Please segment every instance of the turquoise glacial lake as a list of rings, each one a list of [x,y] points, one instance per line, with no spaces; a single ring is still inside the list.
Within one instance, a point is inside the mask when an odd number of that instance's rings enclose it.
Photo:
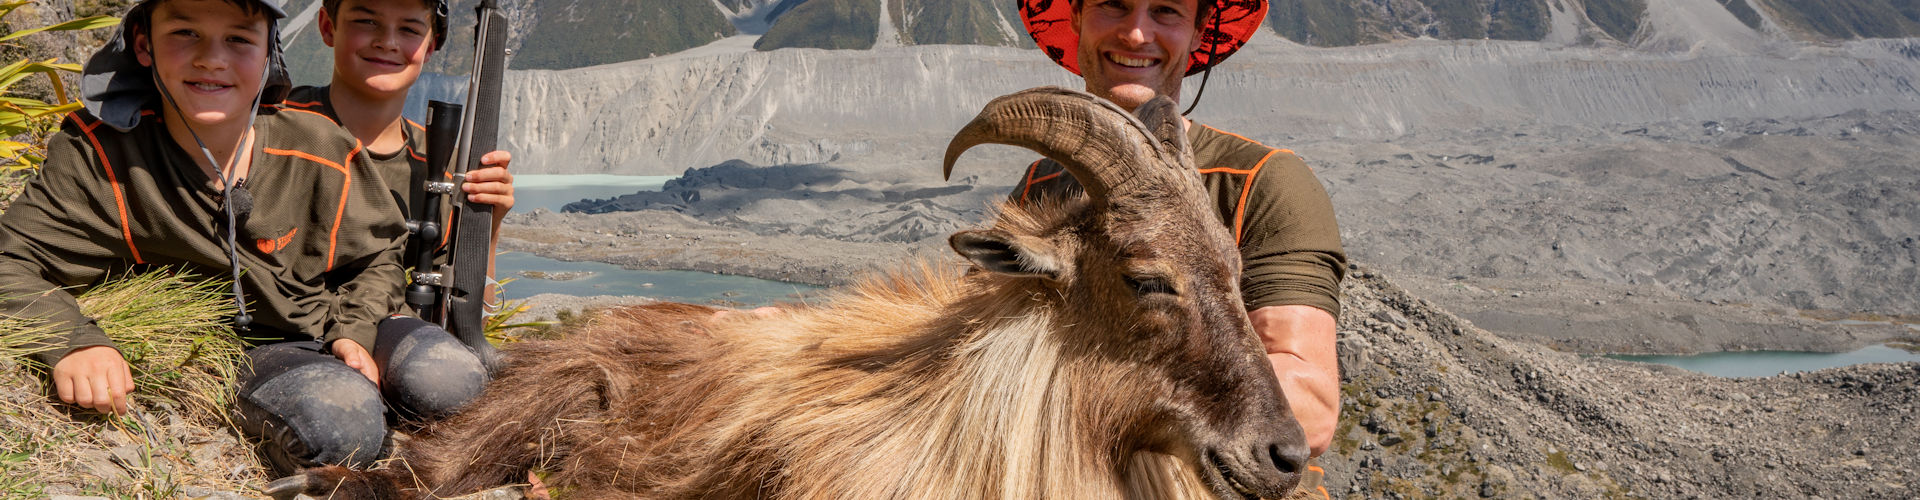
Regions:
[[[1852,352],[1832,353],[1777,351],[1724,352],[1682,356],[1664,355],[1611,355],[1606,357],[1620,360],[1664,364],[1709,375],[1724,377],[1758,377],[1869,363],[1920,362],[1920,354],[1885,345],[1873,345]]]
[[[727,306],[757,306],[793,300],[822,288],[816,286],[694,271],[655,271],[631,270],[600,262],[567,262],[521,252],[509,252],[496,257],[496,269],[500,277],[515,279],[504,287],[509,298],[524,297],[548,293],[578,296],[611,295],[640,296],[672,301]],[[644,176],[589,174],[529,174],[515,176],[515,213],[525,213],[540,207],[558,213],[565,204],[587,199],[605,199],[642,191],[659,190],[665,182],[680,176]]]
[[[693,271],[657,271],[631,270],[600,262],[567,262],[521,252],[507,252],[496,257],[495,265],[498,276],[514,278],[503,287],[509,300],[548,293],[578,296],[611,295],[641,296],[671,301],[735,307],[768,305],[778,302],[791,302],[823,288],[810,285]]]

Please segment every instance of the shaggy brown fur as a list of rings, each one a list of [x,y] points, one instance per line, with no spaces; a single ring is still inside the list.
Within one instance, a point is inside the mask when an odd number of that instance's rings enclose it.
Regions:
[[[1158,206],[1094,210],[1085,197],[1032,207],[1004,206],[992,229],[956,234],[955,244],[976,266],[926,265],[868,280],[814,307],[798,306],[771,317],[737,314],[714,320],[713,309],[678,303],[613,310],[561,340],[517,344],[508,349],[503,373],[471,407],[404,446],[399,456],[376,472],[410,495],[458,495],[524,480],[529,470],[549,471],[546,481],[565,498],[806,498],[887,499],[1189,498],[1277,495],[1293,485],[1305,448],[1239,301],[1237,250],[1198,196],[1158,195]],[[314,490],[327,485],[338,469],[312,473]]]

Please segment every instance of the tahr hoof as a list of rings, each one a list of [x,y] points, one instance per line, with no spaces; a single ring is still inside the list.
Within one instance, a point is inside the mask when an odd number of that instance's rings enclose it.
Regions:
[[[272,481],[262,488],[262,493],[276,500],[295,500],[308,491],[309,487],[313,482],[306,473],[302,473]]]

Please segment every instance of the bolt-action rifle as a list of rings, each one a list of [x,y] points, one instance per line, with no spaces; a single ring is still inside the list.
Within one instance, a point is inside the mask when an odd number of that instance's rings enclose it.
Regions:
[[[423,209],[413,225],[413,254],[408,259],[416,263],[406,300],[428,321],[441,325],[477,354],[490,371],[498,367],[497,354],[485,336],[483,312],[492,245],[493,205],[470,202],[459,188],[469,171],[479,169],[482,155],[497,149],[498,119],[509,22],[495,0],[482,0],[476,8],[477,19],[474,58],[465,105],[430,100],[427,121],[429,169],[415,173],[413,197]],[[450,228],[439,228],[441,200],[422,197],[451,197]],[[451,257],[446,265],[434,265],[434,256],[444,238],[452,238],[444,244]]]

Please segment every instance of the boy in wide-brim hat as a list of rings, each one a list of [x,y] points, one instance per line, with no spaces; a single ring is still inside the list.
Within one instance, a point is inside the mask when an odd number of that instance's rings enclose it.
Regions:
[[[1196,165],[1222,220],[1237,240],[1243,261],[1242,291],[1252,324],[1266,349],[1284,397],[1304,430],[1311,457],[1323,453],[1331,442],[1339,413],[1339,378],[1335,348],[1335,322],[1339,309],[1339,286],[1347,266],[1330,198],[1304,162],[1290,150],[1272,148],[1240,136],[1188,121],[1187,134]],[[1086,90],[1132,111],[1158,95],[1180,100],[1183,78],[1209,72],[1244,45],[1259,28],[1268,11],[1265,0],[1018,0],[1021,15],[1032,38],[1053,61],[1083,78]],[[1012,195],[1018,201],[1078,189],[1077,183],[1050,159],[1032,164]],[[1321,496],[1318,467],[1310,467],[1300,486]],[[1204,96],[1204,76],[1198,96]]]
[[[380,453],[386,433],[383,406],[374,385],[328,353],[343,344],[372,345],[376,323],[401,307],[400,252],[406,233],[404,215],[355,139],[318,114],[272,107],[288,86],[279,57],[276,21],[285,15],[275,2],[256,0],[147,0],[130,8],[117,35],[87,62],[82,79],[84,110],[69,115],[50,144],[47,162],[0,222],[0,315],[42,319],[61,333],[35,357],[49,366],[60,399],[105,412],[127,412],[133,384],[128,364],[99,325],[81,313],[73,294],[113,277],[153,266],[234,279],[235,328],[252,346],[237,409],[243,430],[268,441],[268,456],[365,466]]]

